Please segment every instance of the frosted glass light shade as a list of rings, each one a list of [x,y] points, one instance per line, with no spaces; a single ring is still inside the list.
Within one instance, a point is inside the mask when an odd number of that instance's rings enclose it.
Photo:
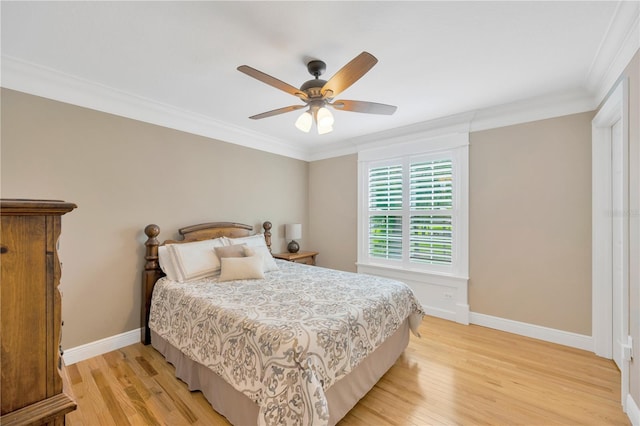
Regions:
[[[301,115],[300,115],[298,119],[296,120],[295,125],[298,129],[304,132],[309,132],[312,126],[313,120],[312,116],[309,112],[305,112]]]
[[[334,118],[330,111],[326,107],[322,107],[318,109],[316,114],[317,128],[318,134],[322,135],[331,132],[333,129]]]
[[[302,236],[302,228],[301,224],[286,224],[285,227],[285,237],[287,240],[291,240],[300,239]]]
[[[328,133],[332,131],[333,130],[332,126],[328,126],[322,127],[319,125],[318,126],[318,134],[320,135]]]
[[[318,109],[316,118],[317,116],[318,127],[324,127],[322,128],[330,127],[332,126],[334,122],[334,118],[330,111],[325,107],[322,107]]]

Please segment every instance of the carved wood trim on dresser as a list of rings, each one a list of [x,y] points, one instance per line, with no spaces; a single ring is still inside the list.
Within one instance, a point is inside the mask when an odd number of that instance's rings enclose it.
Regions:
[[[58,288],[60,282],[61,270],[57,252],[57,244],[61,231],[61,216],[76,208],[76,204],[54,200],[29,200],[1,199],[0,204],[0,274],[1,362],[0,403],[1,407],[0,422],[3,426],[14,425],[44,425],[59,426],[65,423],[65,414],[75,409],[76,405],[67,381],[60,351],[61,325],[61,297]]]

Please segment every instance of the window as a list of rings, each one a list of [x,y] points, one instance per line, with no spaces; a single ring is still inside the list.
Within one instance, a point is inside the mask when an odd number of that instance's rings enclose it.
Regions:
[[[360,213],[359,264],[378,265],[409,270],[460,275],[466,275],[467,271],[467,170],[467,136],[461,144],[459,138],[454,139],[458,145],[447,149],[440,146],[433,152],[410,153],[391,159],[379,158],[392,153],[391,149],[360,155],[366,161],[360,161]],[[424,150],[427,144],[421,143],[416,148]],[[396,156],[399,150],[394,146]]]

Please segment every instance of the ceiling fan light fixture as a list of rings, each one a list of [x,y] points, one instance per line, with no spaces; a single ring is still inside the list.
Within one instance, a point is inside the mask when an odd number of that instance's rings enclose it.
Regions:
[[[312,115],[307,111],[300,115],[298,119],[296,120],[295,125],[298,129],[306,133],[308,133],[312,127],[313,119]]]
[[[329,125],[330,126],[322,126],[318,125],[317,130],[318,130],[318,134],[321,135],[332,132],[333,131],[333,127]]]
[[[320,127],[327,128],[327,127],[331,128],[334,122],[334,118],[330,111],[324,106],[318,109],[316,117],[319,129]]]
[[[307,63],[307,70],[315,78],[305,82],[299,89],[291,85],[251,67],[244,65],[239,66],[237,70],[275,88],[297,97],[305,103],[305,105],[293,105],[269,111],[249,117],[254,120],[261,119],[297,110],[307,107],[310,108],[296,120],[295,127],[308,134],[315,121],[318,134],[325,134],[333,131],[334,118],[327,105],[340,110],[372,114],[392,115],[398,107],[390,105],[364,101],[350,100],[334,100],[335,97],[348,88],[368,72],[378,61],[374,56],[367,52],[362,52],[344,66],[327,81],[319,78],[326,69],[326,64],[319,60],[312,60]]]

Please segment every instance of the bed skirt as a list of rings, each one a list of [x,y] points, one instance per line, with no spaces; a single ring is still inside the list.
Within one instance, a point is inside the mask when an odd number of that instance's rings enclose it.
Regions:
[[[162,354],[166,360],[175,366],[177,377],[186,383],[191,391],[200,390],[216,411],[225,417],[231,424],[244,426],[257,424],[259,408],[257,404],[240,392],[236,390],[219,376],[209,369],[185,356],[180,350],[174,347],[152,330],[151,335],[152,346]],[[334,425],[348,413],[356,404],[378,381],[396,361],[408,344],[410,328],[407,319],[398,330],[364,360],[349,374],[332,385],[325,393],[328,403],[330,419],[328,425]]]

